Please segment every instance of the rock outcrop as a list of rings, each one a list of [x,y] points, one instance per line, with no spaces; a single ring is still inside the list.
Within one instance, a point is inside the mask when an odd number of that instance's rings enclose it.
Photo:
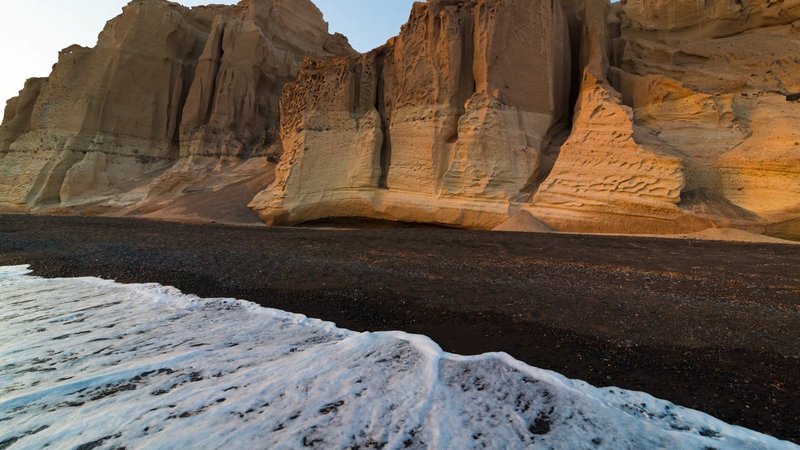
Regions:
[[[135,0],[103,30],[96,48],[67,47],[49,79],[30,79],[18,97],[9,101],[0,133],[0,209],[181,217],[246,218],[246,201],[268,224],[293,224],[327,217],[358,217],[432,223],[479,229],[710,235],[697,232],[711,228],[730,228],[800,239],[800,44],[800,2],[793,0],[626,0],[613,4],[606,0],[432,0],[416,3],[399,35],[368,54],[355,54],[341,36],[332,36],[311,0],[243,0],[239,5],[186,8],[161,0]]]
[[[686,182],[681,156],[677,150],[648,139],[648,133],[634,120],[634,112],[624,101],[624,96],[608,81],[612,61],[610,28],[607,22],[612,7],[604,0],[587,0],[571,3],[573,35],[581,53],[578,65],[580,80],[571,135],[561,147],[555,165],[526,209],[555,229],[563,231],[582,231],[623,233],[630,232],[661,233],[665,232],[694,231],[709,226],[697,220],[688,220],[678,206]]]
[[[617,66],[614,70],[627,104],[632,107],[635,120],[660,147],[678,150],[682,160],[686,179],[679,205],[683,210],[712,221],[717,226],[731,226],[762,231],[771,224],[800,216],[800,105],[791,101],[792,95],[800,92],[800,21],[800,3],[793,1],[696,2],[687,0],[652,2],[630,0],[617,8],[616,14],[620,23],[620,36],[615,39]]]
[[[330,36],[321,14],[309,0],[244,0],[237,5],[188,8],[162,0],[134,0],[102,32],[94,49],[73,46],[63,50],[49,78],[29,81],[18,98],[9,102],[0,136],[0,205],[7,210],[28,210],[93,207],[96,211],[119,210],[150,201],[155,193],[166,191],[169,197],[181,195],[181,180],[201,178],[206,169],[219,167],[220,161],[229,166],[254,156],[265,158],[274,148],[278,124],[279,96],[284,84],[294,78],[305,55],[332,55],[353,53],[343,36]]]
[[[527,209],[557,230],[630,233],[679,233],[719,227],[738,227],[758,232],[769,231],[771,223],[799,215],[800,173],[797,121],[800,110],[790,102],[792,93],[800,91],[796,55],[800,37],[795,26],[800,8],[792,2],[665,1],[629,0],[610,7],[610,13],[594,14],[587,10],[587,16],[602,19],[583,35],[604,44],[588,52],[595,58],[600,56],[606,63],[585,65],[572,133],[560,153],[556,166]]]
[[[793,2],[761,2],[628,0],[614,5],[605,0],[562,0],[558,2],[527,2],[508,0],[439,1],[417,4],[401,34],[381,48],[361,57],[307,61],[297,82],[284,92],[283,155],[274,184],[251,203],[266,222],[289,224],[322,217],[363,216],[489,229],[525,211],[556,231],[632,233],[687,233],[715,227],[737,227],[759,232],[780,229],[784,236],[796,228],[800,198],[797,124],[797,82],[798,6]]]
[[[437,0],[415,4],[409,21],[397,37],[366,55],[332,59],[309,59],[303,67],[298,80],[287,88],[282,100],[282,139],[284,151],[274,184],[251,203],[267,223],[289,224],[331,216],[362,216],[396,220],[431,222],[477,228],[493,228],[508,219],[510,205],[528,190],[541,170],[543,154],[555,134],[566,126],[568,115],[570,50],[566,17],[558,2],[532,0],[485,0],[465,1]]]

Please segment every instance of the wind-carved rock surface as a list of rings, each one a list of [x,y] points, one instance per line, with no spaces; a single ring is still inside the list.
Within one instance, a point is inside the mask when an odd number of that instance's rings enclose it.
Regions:
[[[478,229],[631,233],[692,233],[711,228],[730,228],[800,239],[800,24],[800,3],[795,0],[627,0],[612,5],[608,0],[433,0],[417,3],[399,35],[371,53],[355,54],[341,36],[330,36],[320,13],[310,1],[246,0],[235,6],[184,7],[159,0],[135,0],[104,30],[95,49],[68,47],[48,79],[31,79],[18,97],[9,101],[0,135],[0,207],[4,210],[129,214],[171,218],[210,218],[231,221],[253,220],[248,203],[267,224],[293,224],[327,217],[359,217],[434,223]]]
[[[553,2],[477,1],[436,1],[416,6],[400,35],[385,46],[359,58],[309,61],[297,81],[284,95],[283,156],[275,183],[250,204],[270,223],[293,223],[329,216],[360,216],[439,223],[474,228],[492,228],[509,219],[500,229],[528,228],[588,232],[639,233],[688,233],[716,227],[734,227],[789,236],[797,233],[800,195],[797,118],[800,87],[797,68],[797,2],[660,1],[631,0],[614,5],[604,0],[560,0],[561,13]]]
[[[66,208],[91,212],[144,213],[165,208],[202,180],[209,193],[257,176],[263,181],[251,188],[250,198],[269,181],[272,166],[266,159],[275,150],[280,92],[284,84],[295,77],[303,56],[347,54],[353,52],[343,37],[329,35],[321,14],[309,0],[245,0],[234,6],[185,7],[162,0],[135,0],[125,7],[122,14],[107,24],[93,49],[73,46],[63,50],[49,78],[29,81],[18,98],[9,102],[0,137],[0,203],[5,210],[56,210]],[[240,199],[242,209],[249,199]]]
[[[627,103],[633,108],[635,121],[647,131],[660,146],[677,149],[683,160],[686,183],[681,193],[681,208],[713,222],[718,226],[729,226],[800,237],[800,113],[800,104],[789,101],[800,89],[800,3],[793,1],[694,2],[685,0],[674,2],[629,1],[616,9],[622,30],[615,43],[619,68],[614,69]],[[784,223],[782,231],[772,231],[773,223]]]
[[[661,233],[691,231],[709,227],[702,220],[690,219],[678,207],[683,189],[686,183],[682,157],[676,149],[653,141],[635,120],[633,111],[624,101],[623,95],[609,81],[611,58],[611,30],[607,22],[612,7],[604,0],[588,0],[571,2],[573,41],[580,53],[579,65],[580,84],[571,134],[561,148],[556,162],[549,176],[543,183],[527,209],[554,229],[568,231]]]
[[[308,59],[297,81],[289,86],[283,96],[282,135],[284,151],[274,184],[251,203],[267,223],[290,224],[331,216],[351,216],[438,223],[477,228],[493,228],[508,219],[510,205],[528,190],[541,168],[542,154],[556,132],[564,128],[568,114],[570,52],[566,16],[557,2],[521,0],[434,1],[415,4],[409,21],[396,38],[366,55],[333,59]]]

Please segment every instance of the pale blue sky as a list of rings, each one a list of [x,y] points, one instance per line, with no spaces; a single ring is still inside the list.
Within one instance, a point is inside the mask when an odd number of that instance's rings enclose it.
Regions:
[[[47,76],[60,50],[72,44],[93,46],[106,21],[119,14],[128,0],[0,0],[0,57],[3,62],[0,68],[0,113],[8,98],[15,96],[22,87],[25,79],[35,76]],[[407,21],[413,0],[313,0],[321,9],[330,25],[331,31],[345,34],[357,50],[366,51],[378,46],[397,33],[401,25]],[[192,6],[209,3],[236,3],[236,0],[179,0],[183,5]]]

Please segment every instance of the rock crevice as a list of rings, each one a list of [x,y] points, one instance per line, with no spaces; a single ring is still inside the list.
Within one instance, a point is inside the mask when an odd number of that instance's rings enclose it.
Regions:
[[[169,204],[169,196],[180,197],[193,182],[222,174],[223,167],[236,169],[253,156],[276,158],[279,95],[284,84],[295,77],[301,60],[308,55],[322,56],[354,53],[342,36],[329,35],[321,14],[309,0],[247,0],[233,6],[217,5],[189,8],[163,0],[133,0],[101,31],[95,48],[66,47],[48,79],[29,81],[19,97],[9,102],[0,135],[0,205],[4,210],[127,214]],[[267,160],[260,164],[265,172],[272,170]],[[241,181],[238,175],[230,177],[233,183]]]

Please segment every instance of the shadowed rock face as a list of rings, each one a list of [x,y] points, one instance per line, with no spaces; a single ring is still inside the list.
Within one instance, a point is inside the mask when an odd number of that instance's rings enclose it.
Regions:
[[[265,223],[291,224],[327,217],[361,217],[434,223],[490,230],[515,217],[539,230],[627,233],[683,233],[724,226],[800,238],[800,102],[800,3],[793,1],[627,0],[612,5],[606,0],[433,0],[417,3],[399,35],[371,53],[356,55],[341,36],[330,36],[318,10],[308,1],[246,0],[235,6],[212,6],[189,9],[160,0],[135,0],[105,28],[95,49],[65,48],[50,78],[30,80],[19,96],[8,103],[0,137],[0,205],[1,209],[165,216],[204,215],[187,204],[222,211],[229,188],[239,203],[246,199]]]
[[[170,193],[181,194],[169,183],[173,171],[181,172],[190,156],[239,159],[255,155],[265,155],[277,134],[279,96],[284,84],[295,76],[304,55],[333,55],[353,52],[343,37],[329,35],[321,14],[309,0],[282,2],[270,0],[247,0],[235,6],[210,6],[189,9],[163,0],[134,0],[102,32],[94,49],[73,46],[63,50],[50,78],[29,81],[18,98],[9,102],[0,137],[0,201],[5,209],[27,210],[44,207],[65,207],[89,204],[125,193],[172,167],[149,187],[115,202],[115,208],[138,202],[167,182]]]

